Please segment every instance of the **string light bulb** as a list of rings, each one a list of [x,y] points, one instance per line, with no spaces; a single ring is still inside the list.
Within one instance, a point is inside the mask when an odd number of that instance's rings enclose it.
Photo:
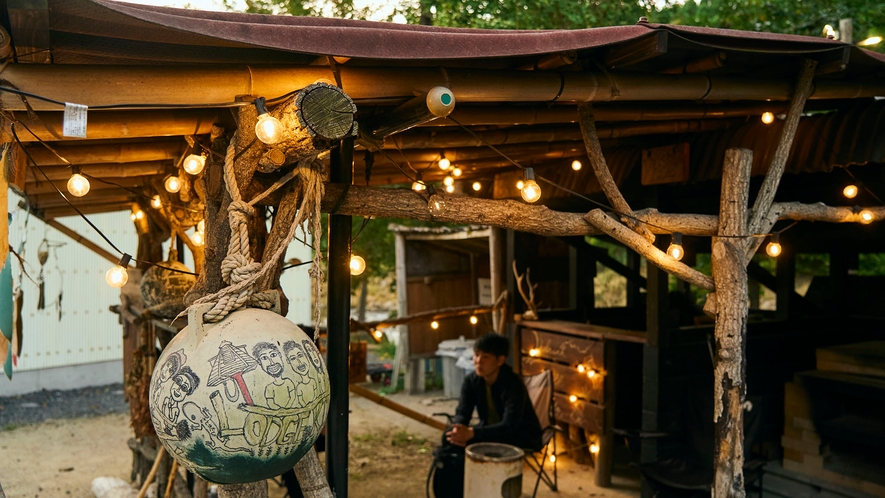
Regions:
[[[874,217],[873,213],[869,210],[868,209],[864,209],[859,212],[859,214],[861,223],[866,224],[868,224],[874,221]]]
[[[450,194],[453,193],[455,188],[454,185],[448,185],[450,186],[445,186],[445,191]]]
[[[576,395],[570,395],[569,398],[568,398],[571,403],[573,403],[577,402],[578,398]]]
[[[594,370],[592,369],[587,372],[587,377],[591,379],[595,377],[597,372]]]
[[[373,329],[372,334],[375,339],[380,341],[383,335],[383,333],[379,330],[374,330]]]
[[[476,325],[478,323],[478,319],[476,315],[471,315],[469,319],[469,320],[472,325]]]
[[[108,271],[105,276],[107,284],[115,288],[120,288],[125,285],[128,280],[128,275],[127,268],[131,259],[130,255],[124,253],[119,263]]]
[[[669,256],[678,261],[681,260],[684,255],[684,249],[682,245],[682,234],[679,232],[673,232],[672,237],[671,243],[666,251]]]
[[[525,184],[523,180],[519,180],[516,184],[516,188],[521,191],[523,188]]]
[[[366,267],[366,263],[365,259],[360,256],[356,255],[352,255],[350,261],[350,269],[351,275],[360,275],[365,271]]]
[[[83,197],[90,191],[90,183],[87,178],[80,174],[80,168],[77,166],[72,166],[72,174],[67,183],[67,189],[71,195],[78,197]]]
[[[135,221],[144,219],[145,215],[144,211],[139,210],[135,210],[137,211],[132,212],[130,217],[132,221]]]
[[[770,124],[774,121],[775,117],[773,113],[771,112],[764,112],[761,117],[762,122],[765,124]]]
[[[556,456],[554,455],[550,455],[549,460],[551,463],[555,463],[556,459]]]
[[[857,196],[859,190],[857,186],[852,184],[845,186],[843,190],[843,195],[847,198],[851,199]]]
[[[446,158],[444,154],[442,154],[440,160],[438,161],[438,165],[440,169],[444,171],[449,169],[451,165],[451,161],[450,160]]]
[[[586,371],[586,367],[582,364],[579,364],[576,368],[579,373],[583,373]]]
[[[191,238],[192,243],[196,246],[199,247],[203,246],[205,242],[205,238],[203,233],[199,231],[195,231],[194,235]]]
[[[272,145],[278,143],[282,138],[284,127],[280,120],[270,115],[266,107],[266,98],[260,97],[253,100],[258,114],[258,120],[255,126],[255,132],[258,139],[268,145]]]
[[[454,184],[454,179],[452,176],[448,175],[446,176],[445,176],[443,180],[443,184],[446,186],[449,186]]]
[[[197,225],[197,231],[202,232],[200,233],[205,233],[205,220],[200,220]]]
[[[196,175],[203,171],[205,164],[206,160],[206,156],[202,155],[194,154],[190,154],[185,160],[183,164],[183,168],[188,174],[192,175]]]
[[[170,193],[175,193],[179,192],[182,186],[182,181],[178,176],[172,175],[165,180],[165,189]]]
[[[529,356],[534,357],[538,357],[540,354],[540,350],[537,348],[531,348],[529,351]]]
[[[478,192],[479,191],[482,189],[482,185],[479,181],[475,182],[472,185],[473,190]]]
[[[521,195],[524,200],[529,203],[534,203],[541,197],[541,191],[540,187],[535,180],[533,168],[526,168],[523,188],[521,190]]]
[[[455,167],[452,171],[452,176],[456,177],[456,178],[461,176],[462,174],[463,173],[461,168],[457,167]]]
[[[160,209],[162,207],[162,203],[159,195],[154,195],[151,200],[150,202],[152,207],[156,209]]]
[[[439,216],[445,212],[446,204],[445,200],[442,195],[436,192],[432,186],[428,190],[430,195],[428,199],[428,210],[432,216]]]
[[[779,233],[773,233],[771,236],[771,241],[767,244],[766,248],[766,252],[769,256],[777,258],[782,252],[782,247],[779,241]]]
[[[581,170],[582,166],[582,165],[581,161],[577,160],[574,160],[571,164],[571,166],[574,171],[578,171]]]
[[[592,454],[596,454],[599,453],[599,445],[596,443],[594,443],[590,445],[589,449]]]
[[[433,330],[437,330],[439,327],[439,322],[435,320],[433,321],[432,321],[430,325]]]

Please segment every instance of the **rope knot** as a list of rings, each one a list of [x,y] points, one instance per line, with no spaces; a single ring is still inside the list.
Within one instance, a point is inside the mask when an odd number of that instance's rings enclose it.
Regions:
[[[221,268],[223,281],[230,284],[235,284],[246,280],[259,271],[261,267],[260,263],[254,262],[251,258],[238,254],[230,254],[223,259]]]

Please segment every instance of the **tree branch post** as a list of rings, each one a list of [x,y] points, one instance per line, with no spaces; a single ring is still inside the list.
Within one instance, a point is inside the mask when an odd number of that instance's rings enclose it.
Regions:
[[[712,493],[713,498],[741,498],[745,496],[742,470],[744,461],[743,442],[743,404],[746,393],[746,373],[745,350],[748,310],[748,285],[744,237],[748,236],[747,217],[750,172],[752,167],[752,151],[745,149],[727,149],[725,156],[721,189],[719,235],[712,240],[712,270],[716,288],[715,296],[710,302],[715,304],[714,405],[715,438],[714,447],[714,479]]]
[[[632,216],[633,212],[621,193],[611,174],[604,157],[597,133],[591,103],[578,103],[579,118],[582,135],[586,150],[593,169],[603,191],[615,210],[621,213]],[[649,242],[654,242],[655,236],[645,224],[638,222],[634,219],[625,216],[621,219],[632,229],[641,235]]]
[[[670,273],[702,289],[714,290],[714,282],[711,278],[671,257],[656,247],[650,242],[628,228],[600,209],[594,209],[585,215],[585,220],[590,224],[619,241],[646,258],[649,262]]]
[[[802,111],[808,98],[812,92],[812,82],[817,65],[817,61],[805,59],[792,97],[778,145],[773,156],[764,180],[750,213],[748,229],[750,233],[761,233],[769,231],[775,222],[770,220],[769,211],[773,201],[790,153]],[[747,248],[748,256],[754,254],[764,239],[748,239]]]

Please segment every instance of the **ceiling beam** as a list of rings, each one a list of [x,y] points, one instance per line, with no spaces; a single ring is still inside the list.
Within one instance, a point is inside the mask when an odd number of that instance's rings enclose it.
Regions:
[[[183,109],[177,110],[124,111],[89,111],[88,116],[87,136],[88,140],[193,135],[207,134],[219,118],[220,111],[216,109]],[[12,113],[14,119],[27,126],[37,137],[20,128],[16,130],[20,141],[25,142],[71,140],[77,139],[63,136],[63,113],[59,111],[41,111],[32,115],[22,112]],[[4,118],[0,138],[4,142],[12,142],[14,139],[10,130],[11,121]]]
[[[119,164],[177,160],[188,146],[184,139],[163,139],[149,142],[98,144],[83,142],[72,145],[66,144],[54,145],[53,149],[61,156],[71,163],[79,165],[111,163]],[[38,166],[67,166],[66,162],[59,158],[56,154],[39,144],[26,146],[31,157]]]
[[[166,172],[174,163],[170,160],[161,160],[159,161],[147,161],[117,164],[118,163],[96,164],[80,164],[81,173],[95,177],[126,178],[150,176]],[[47,166],[41,168],[48,178],[53,181],[66,181],[72,174],[70,167],[66,166]],[[27,183],[46,181],[46,177],[34,168],[30,167],[27,172]]]
[[[607,49],[604,56],[604,62],[608,67],[613,68],[625,67],[663,55],[667,53],[668,39],[668,32],[663,30],[656,30],[649,35],[626,42],[620,43]]]

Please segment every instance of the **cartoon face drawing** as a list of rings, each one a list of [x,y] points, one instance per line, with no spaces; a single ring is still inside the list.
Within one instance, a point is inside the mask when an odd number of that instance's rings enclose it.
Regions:
[[[265,342],[259,342],[253,349],[253,355],[258,361],[262,369],[268,374],[275,378],[281,377],[283,372],[282,356],[278,348],[273,344]]]
[[[323,373],[323,363],[321,358],[319,352],[314,344],[309,340],[303,340],[302,343],[303,350],[310,361],[314,366],[319,373]]]
[[[160,381],[165,382],[169,380],[176,374],[177,374],[181,366],[180,361],[180,356],[175,354],[171,354],[163,365],[160,371]]]
[[[284,345],[284,349],[287,361],[292,368],[299,374],[303,376],[307,374],[309,366],[307,357],[304,350],[301,345],[294,341],[287,341]]]
[[[199,379],[193,371],[189,367],[185,366],[173,378],[173,384],[170,389],[170,394],[173,400],[180,402],[188,395],[192,394],[199,384]]]

